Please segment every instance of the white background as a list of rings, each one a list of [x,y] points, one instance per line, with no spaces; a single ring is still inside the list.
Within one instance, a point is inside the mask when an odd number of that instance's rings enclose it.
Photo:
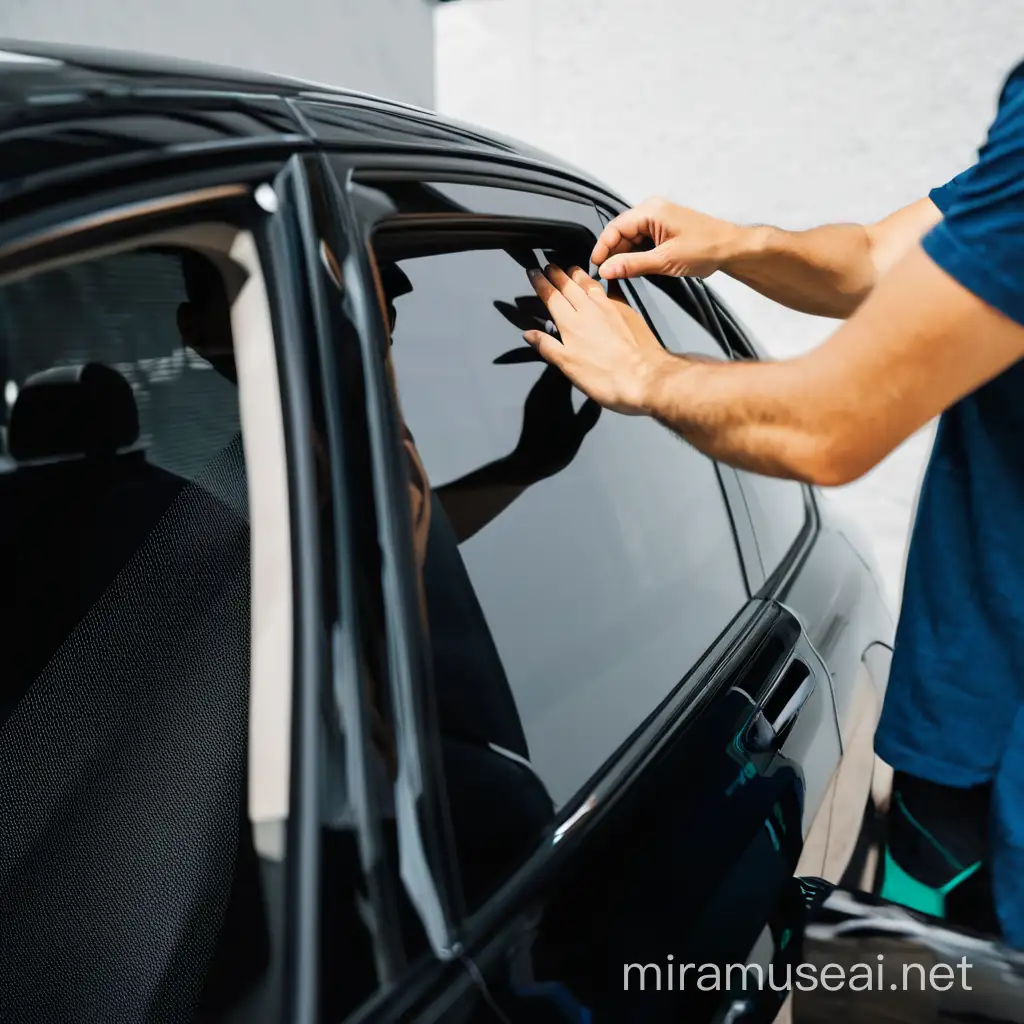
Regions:
[[[134,0],[0,0],[0,37],[120,49],[172,56],[287,75],[364,91],[426,106],[432,105],[433,85],[432,5],[425,0]]]

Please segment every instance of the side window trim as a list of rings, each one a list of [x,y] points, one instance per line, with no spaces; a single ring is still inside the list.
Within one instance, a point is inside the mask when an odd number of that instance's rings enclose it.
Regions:
[[[765,582],[766,577],[748,504],[738,472],[730,466],[716,463],[719,478],[733,524],[734,535],[741,559],[748,591],[752,597],[760,592]]]
[[[354,244],[341,258],[341,277],[348,293],[361,296],[349,310],[360,342],[366,383],[367,412],[381,548],[385,551],[383,579],[388,638],[390,690],[397,745],[399,773],[395,786],[396,816],[399,833],[402,880],[417,911],[435,955],[444,962],[456,957],[455,927],[461,896],[453,882],[452,868],[443,859],[443,851],[454,849],[446,834],[449,822],[433,801],[445,788],[436,786],[437,758],[428,740],[430,723],[425,716],[421,698],[426,659],[416,613],[413,558],[408,506],[401,482],[405,465],[398,436],[397,415],[390,397],[382,355],[386,350],[383,321],[378,312],[373,256],[367,241],[376,223],[395,212],[393,204],[379,191],[353,181],[344,164],[332,161],[334,209]],[[429,783],[429,807],[421,814],[421,804]]]

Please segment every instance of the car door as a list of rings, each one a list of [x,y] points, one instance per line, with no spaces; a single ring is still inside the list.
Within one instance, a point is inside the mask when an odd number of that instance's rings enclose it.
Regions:
[[[736,473],[744,503],[748,509],[765,577],[762,592],[784,601],[799,618],[828,666],[843,749],[841,768],[833,777],[829,798],[837,810],[816,828],[801,863],[801,870],[825,876],[832,881],[860,876],[864,848],[862,823],[869,821],[874,808],[868,805],[872,786],[886,792],[883,771],[875,782],[874,733],[886,687],[893,636],[893,619],[880,589],[880,576],[872,564],[870,540],[809,487],[752,473]],[[725,348],[741,359],[760,358],[756,342],[722,298],[700,281],[690,281],[691,290],[705,305],[712,327]],[[794,553],[808,550],[802,540],[814,521],[818,532],[797,573],[791,571]]]
[[[414,167],[375,176],[372,155],[353,167],[352,158],[332,158],[342,222],[366,238],[378,286],[361,329],[386,339],[375,358],[392,365],[397,389],[378,394],[430,481],[430,536],[417,587],[425,598],[425,617],[403,623],[428,643],[429,662],[395,683],[413,713],[412,754],[442,767],[444,797],[460,896],[442,909],[434,952],[438,972],[457,959],[475,984],[456,999],[466,1020],[498,1009],[507,1019],[676,1019],[683,1011],[710,1020],[732,978],[708,982],[716,966],[745,962],[763,935],[802,846],[802,810],[807,782],[801,761],[787,753],[836,727],[813,698],[828,694],[828,679],[794,616],[773,602],[751,601],[715,466],[652,423],[596,412],[535,361],[518,336],[539,317],[524,271],[544,259],[585,263],[599,225],[593,206],[550,184],[501,183],[497,166]],[[692,966],[680,987],[669,967],[709,964],[701,987]],[[392,481],[391,504],[400,509],[410,496]]]

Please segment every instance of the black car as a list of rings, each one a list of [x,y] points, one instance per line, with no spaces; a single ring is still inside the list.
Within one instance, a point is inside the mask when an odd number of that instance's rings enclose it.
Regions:
[[[0,45],[0,520],[6,572],[0,794],[0,1022],[656,1021],[770,1021],[786,996],[783,969],[882,949],[932,965],[972,956],[989,994],[899,997],[952,1019],[1020,1020],[1020,960],[998,946],[832,886],[862,869],[856,838],[872,785],[872,734],[887,679],[893,628],[866,545],[808,488],[718,466],[650,421],[602,412],[522,343],[521,331],[546,322],[525,273],[548,260],[586,265],[595,237],[624,202],[583,174],[528,149],[407,106],[299,82],[136,57],[8,42]],[[671,349],[742,361],[763,355],[722,301],[699,280],[633,281],[615,296]],[[839,1003],[795,985],[799,1019],[825,1019]]]

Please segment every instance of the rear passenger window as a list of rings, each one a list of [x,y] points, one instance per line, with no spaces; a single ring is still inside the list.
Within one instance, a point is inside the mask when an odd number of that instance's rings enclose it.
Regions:
[[[681,305],[674,289],[683,287],[682,283],[672,279],[650,278],[635,280],[631,283],[653,323],[655,329],[667,349],[680,354],[694,353],[708,355],[719,358],[727,358],[728,354],[720,342]]]
[[[807,511],[804,487],[799,483],[742,471],[737,471],[751,521],[764,574],[768,576],[781,564],[797,540],[806,521]],[[638,293],[666,347],[678,353],[701,353],[726,358],[726,350],[677,303],[669,291],[654,280],[635,281]],[[730,352],[743,353],[752,351],[750,344],[716,297],[711,296],[716,315],[727,334],[723,339]]]
[[[232,305],[246,272],[229,259],[174,245],[95,256],[0,282],[0,348],[4,449],[0,462],[0,522],[6,607],[0,618],[0,829],[0,1003],[11,1020],[222,1020],[261,992],[272,972],[269,908],[281,868],[260,855],[247,799],[250,674],[250,521],[233,354]]]
[[[391,353],[402,412],[432,487],[434,511],[425,565],[425,585],[442,740],[449,742],[450,764],[472,763],[472,748],[494,747],[518,762],[527,762],[557,807],[566,803],[671,692],[744,604],[747,594],[714,464],[652,421],[603,412],[573,389],[560,372],[538,361],[521,336],[524,327],[542,325],[545,314],[533,295],[524,267],[552,255],[541,238],[532,254],[520,240],[507,250],[490,246],[429,255],[418,242],[412,258],[402,258],[400,241],[391,236],[381,274],[394,318]],[[465,790],[479,784],[480,773],[448,771],[454,818],[471,801]]]

